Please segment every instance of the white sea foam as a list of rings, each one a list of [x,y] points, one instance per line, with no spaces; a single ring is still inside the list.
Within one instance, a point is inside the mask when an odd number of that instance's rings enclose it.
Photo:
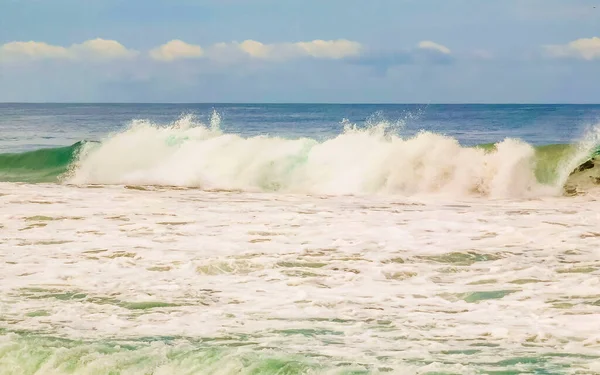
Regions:
[[[66,182],[84,185],[0,183],[0,373],[15,374],[249,374],[402,374],[561,373],[596,374],[600,369],[600,261],[600,207],[598,191],[571,197],[555,196],[572,170],[598,145],[598,133],[593,128],[570,157],[562,160],[556,181],[545,187],[534,178],[534,148],[518,140],[507,139],[490,152],[461,146],[452,138],[425,132],[409,138],[383,120],[362,129],[347,122],[343,133],[327,141],[273,137],[246,137],[221,131],[217,113],[206,126],[187,116],[165,127],[138,119],[123,131],[108,136],[99,144],[87,143]],[[227,191],[173,188],[145,184],[186,186]],[[118,186],[88,186],[94,183]]]
[[[142,120],[134,121],[126,130],[110,135],[99,145],[92,145],[84,150],[66,182],[74,184],[113,184],[181,186],[208,189],[239,189],[253,191],[270,191],[325,194],[368,194],[373,193],[411,195],[420,194],[439,194],[455,196],[522,197],[560,194],[562,185],[581,157],[598,143],[596,139],[585,144],[575,158],[567,160],[556,184],[549,185],[539,184],[535,174],[535,150],[531,145],[516,139],[507,139],[497,144],[494,150],[487,152],[480,148],[462,147],[455,138],[425,131],[404,139],[384,121],[361,129],[348,123],[340,135],[321,142],[308,138],[290,139],[268,136],[245,137],[221,132],[219,114],[214,114],[209,126],[198,122],[191,116],[186,116],[167,126],[161,126]]]
[[[367,373],[422,374],[434,372],[473,374],[485,372],[560,373],[564,369],[593,374],[600,348],[598,233],[600,207],[593,195],[525,200],[452,199],[378,196],[311,196],[292,194],[218,192],[154,187],[144,191],[118,186],[90,188],[57,185],[0,183],[0,251],[3,281],[0,285],[0,328],[12,333],[0,337],[0,372],[26,374],[81,374],[202,373],[243,374],[320,373],[343,374],[351,367]],[[56,336],[84,341],[57,342]]]

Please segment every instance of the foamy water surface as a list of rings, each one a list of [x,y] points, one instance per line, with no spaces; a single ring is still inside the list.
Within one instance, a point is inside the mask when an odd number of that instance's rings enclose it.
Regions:
[[[600,106],[458,105],[258,105],[0,104],[0,373],[12,375],[107,374],[115,375],[228,374],[468,374],[600,374],[600,147]]]
[[[591,374],[600,372],[600,204],[594,195],[529,199],[446,198],[422,195],[410,197],[376,195],[338,196],[183,189],[134,186],[78,186],[2,183],[0,187],[0,255],[3,266],[0,287],[0,367],[5,374],[210,374],[383,373],[418,374]]]

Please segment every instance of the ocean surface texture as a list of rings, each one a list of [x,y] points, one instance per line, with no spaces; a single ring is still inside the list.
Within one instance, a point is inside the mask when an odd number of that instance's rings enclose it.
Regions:
[[[546,105],[272,105],[0,104],[0,374],[146,374],[448,374],[599,374],[600,365],[600,106]]]

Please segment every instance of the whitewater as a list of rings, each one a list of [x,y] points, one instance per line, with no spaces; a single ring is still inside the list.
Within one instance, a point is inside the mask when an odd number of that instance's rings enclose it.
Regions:
[[[355,106],[226,106],[203,117],[181,114],[182,106],[70,105],[0,108],[0,175],[0,372],[4,374],[596,374],[600,372],[600,221],[598,151],[600,136],[593,120],[574,136],[539,130],[541,139],[527,142],[529,129],[496,125],[498,117],[512,124],[547,115],[547,107],[444,107],[429,109],[436,123],[423,119],[416,127],[405,121],[357,120],[355,112],[368,119],[374,108]],[[551,107],[550,121],[596,113],[594,108]],[[488,121],[484,130],[471,119]],[[244,121],[244,126],[231,127],[229,122]],[[340,126],[322,124],[329,117]],[[303,124],[300,130],[285,124]]]
[[[38,179],[79,185],[88,184],[152,185],[197,188],[209,190],[275,191],[291,193],[326,194],[399,194],[406,195],[438,193],[453,196],[481,195],[496,198],[519,197],[560,194],[575,168],[598,154],[600,131],[594,127],[577,145],[552,145],[549,154],[521,140],[508,138],[495,144],[481,147],[464,147],[453,137],[425,131],[408,138],[400,137],[397,125],[384,121],[360,127],[345,120],[342,134],[323,141],[307,138],[289,139],[266,135],[246,137],[233,133],[224,133],[220,128],[220,115],[214,111],[208,126],[197,121],[189,114],[166,126],[135,119],[123,130],[109,135],[99,142],[80,142],[70,147],[0,157],[0,172],[3,166],[6,174],[16,181],[27,177],[27,172],[39,169]],[[594,185],[593,176],[599,176],[595,167],[592,176],[587,172],[590,187]]]

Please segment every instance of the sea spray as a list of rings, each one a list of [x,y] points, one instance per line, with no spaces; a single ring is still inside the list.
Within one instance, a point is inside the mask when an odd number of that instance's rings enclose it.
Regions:
[[[326,194],[441,194],[455,196],[520,197],[562,194],[563,186],[572,180],[571,172],[594,154],[600,141],[600,127],[594,127],[575,145],[547,145],[534,147],[518,139],[506,139],[502,142],[474,147],[464,147],[454,138],[424,130],[411,137],[402,137],[403,121],[391,123],[381,116],[373,115],[362,127],[343,119],[341,132],[336,136],[320,141],[310,138],[291,139],[265,135],[247,137],[222,131],[220,114],[214,111],[207,126],[191,115],[184,115],[169,125],[158,125],[146,120],[134,120],[123,130],[109,134],[98,142],[79,142],[69,147],[39,150],[20,154],[0,154],[0,180],[27,182],[60,182],[72,184],[114,184],[179,186],[209,189],[226,189]]]
[[[81,156],[68,182],[75,184],[171,185],[212,189],[234,189],[326,194],[422,194],[481,195],[493,197],[514,197],[535,195],[548,188],[535,175],[536,158],[533,146],[518,140],[507,139],[499,143],[491,150],[461,146],[455,138],[430,132],[423,131],[410,138],[403,138],[398,135],[398,130],[385,121],[375,122],[362,128],[345,121],[343,133],[322,142],[307,138],[289,139],[266,136],[243,137],[239,135],[223,133],[220,129],[218,116],[212,115],[210,127],[198,122],[191,116],[186,116],[169,126],[161,126],[145,121],[135,121],[125,130],[107,137],[98,148]]]

